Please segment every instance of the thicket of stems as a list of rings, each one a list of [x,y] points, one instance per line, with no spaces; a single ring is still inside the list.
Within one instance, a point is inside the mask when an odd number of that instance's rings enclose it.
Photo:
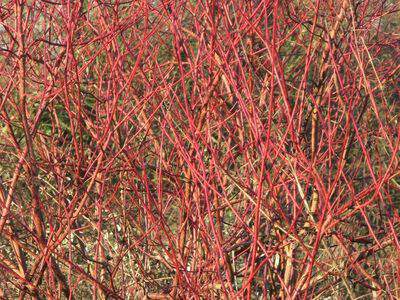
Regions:
[[[327,298],[400,298],[399,243],[400,174],[399,167],[400,7],[398,1],[370,0],[140,1],[63,1],[15,0],[2,2],[0,8],[0,290],[3,298],[135,299],[224,298],[270,299]]]

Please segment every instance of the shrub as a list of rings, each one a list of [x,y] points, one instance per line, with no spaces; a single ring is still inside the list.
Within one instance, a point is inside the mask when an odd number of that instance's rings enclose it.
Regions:
[[[399,3],[387,0],[271,1],[51,1],[17,0],[2,3],[0,28],[1,150],[0,287],[5,297],[64,298],[151,298],[155,299],[182,298],[399,298],[399,126]]]

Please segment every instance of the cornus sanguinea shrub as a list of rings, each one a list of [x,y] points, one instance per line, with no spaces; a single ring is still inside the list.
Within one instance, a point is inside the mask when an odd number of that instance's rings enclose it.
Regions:
[[[287,0],[117,1],[14,0],[0,2],[0,176],[0,289],[4,299],[237,299],[321,299],[400,298],[399,244],[400,170],[399,166],[400,4],[397,0]]]

